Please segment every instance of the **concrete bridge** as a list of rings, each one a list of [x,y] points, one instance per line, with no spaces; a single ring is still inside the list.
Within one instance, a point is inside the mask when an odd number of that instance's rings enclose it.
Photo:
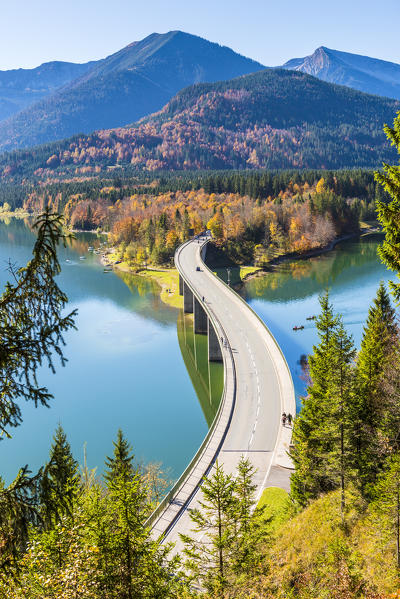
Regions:
[[[217,458],[227,472],[234,474],[241,455],[247,457],[257,470],[255,481],[259,496],[267,486],[277,486],[288,489],[292,463],[288,455],[292,429],[281,425],[281,412],[295,414],[295,398],[292,379],[287,363],[277,343],[264,324],[243,299],[212,273],[203,262],[210,237],[204,236],[185,242],[175,253],[175,263],[179,273],[179,291],[183,296],[184,312],[193,314],[194,333],[208,334],[208,356],[210,361],[222,361],[224,365],[224,390],[219,409],[207,435],[198,451],[183,474],[149,519],[153,537],[163,536],[165,542],[175,542],[175,551],[182,549],[179,533],[189,531],[192,527],[189,511],[196,506],[201,495],[201,482],[205,475],[210,474]]]

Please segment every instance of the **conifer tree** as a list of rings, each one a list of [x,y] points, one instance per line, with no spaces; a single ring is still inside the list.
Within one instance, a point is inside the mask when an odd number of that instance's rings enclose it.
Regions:
[[[60,271],[56,250],[59,243],[66,243],[67,238],[63,230],[63,220],[61,216],[47,211],[34,222],[34,227],[37,231],[37,239],[34,247],[32,261],[16,272],[10,265],[10,273],[15,282],[6,284],[4,293],[0,297],[0,432],[8,435],[9,428],[17,426],[23,421],[18,400],[32,401],[36,405],[48,406],[51,395],[46,388],[39,386],[36,376],[38,368],[45,362],[54,372],[54,356],[58,356],[63,366],[67,362],[62,351],[64,343],[63,334],[74,326],[75,310],[65,317],[61,315],[67,301],[67,297],[56,284],[55,277]]]
[[[114,448],[112,457],[106,457],[106,466],[107,470],[104,476],[105,480],[109,483],[116,478],[121,477],[126,480],[131,480],[135,473],[135,469],[133,463],[134,455],[131,453],[132,447],[124,436],[122,431],[120,428],[117,433],[117,440],[113,442]]]
[[[357,370],[356,368],[358,404],[355,420],[354,442],[358,473],[362,492],[368,492],[369,486],[373,484],[387,454],[383,447],[387,445],[387,430],[385,430],[389,408],[385,386],[385,372],[387,365],[391,364],[395,354],[395,338],[398,332],[395,317],[395,313],[391,305],[389,296],[382,281],[372,305],[369,310],[360,350],[357,359]]]
[[[39,517],[37,490],[41,472],[34,477],[30,477],[30,472],[27,466],[21,468],[16,477],[10,485],[6,486],[4,481],[0,476],[0,577],[3,573],[7,577],[18,568],[18,562],[21,554],[28,540],[30,526],[38,523]]]
[[[248,459],[241,456],[237,469],[237,474],[235,478],[233,510],[234,528],[234,538],[232,544],[230,566],[235,576],[245,576],[249,578],[260,573],[262,566],[263,556],[261,545],[265,540],[265,525],[269,520],[264,515],[265,507],[256,507],[256,498],[255,493],[258,486],[253,482],[256,471]]]
[[[380,523],[382,541],[386,547],[388,543],[394,547],[394,553],[396,557],[394,566],[398,573],[400,570],[400,454],[397,453],[389,459],[388,463],[385,469],[385,473],[381,475],[376,484],[374,489],[375,501],[372,502],[370,510],[373,517],[378,518]]]
[[[320,423],[325,437],[325,443],[327,450],[325,470],[331,479],[332,487],[339,486],[341,490],[341,514],[343,519],[345,508],[345,488],[353,473],[352,431],[353,427],[355,410],[355,393],[353,361],[356,353],[353,342],[352,337],[348,335],[340,318],[332,339],[331,367],[329,375],[329,387],[327,395],[327,400],[329,411],[325,422]]]
[[[295,422],[293,438],[294,448],[292,454],[295,465],[295,471],[291,478],[291,490],[293,498],[302,505],[323,493],[341,487],[341,510],[344,517],[345,499],[345,485],[352,476],[353,462],[351,443],[355,406],[353,363],[355,352],[352,338],[346,333],[341,318],[334,315],[329,300],[329,296],[326,292],[320,299],[322,311],[316,322],[320,341],[319,345],[313,348],[313,354],[309,357],[310,383],[302,410]]]
[[[319,339],[319,344],[313,347],[313,353],[309,358],[309,364],[310,384],[307,390],[307,397],[303,399],[303,408],[295,422],[293,433],[294,448],[291,454],[295,465],[295,470],[291,478],[291,492],[294,499],[303,505],[320,493],[331,489],[331,484],[325,475],[324,461],[326,456],[326,450],[321,433],[321,429],[329,413],[329,405],[327,405],[327,395],[332,355],[332,339],[338,325],[338,317],[334,315],[332,307],[329,301],[329,295],[327,291],[320,298],[321,313],[317,319],[316,323]]]
[[[397,272],[397,278],[400,278],[400,171],[400,165],[389,165],[384,163],[383,168],[383,172],[375,172],[375,178],[389,195],[393,199],[388,203],[382,200],[377,201],[377,206],[378,218],[382,225],[385,233],[385,239],[382,245],[379,249],[379,253],[382,260],[390,269]],[[394,120],[393,127],[385,125],[384,130],[388,139],[397,149],[400,155],[400,111]],[[392,291],[397,302],[400,302],[400,282],[391,282],[389,284]]]
[[[73,504],[76,499],[79,492],[79,487],[78,464],[72,454],[71,448],[61,424],[59,424],[53,437],[53,441],[50,452],[49,461],[44,467],[40,485],[40,493],[41,515],[47,527],[50,527],[54,522],[59,522],[62,515],[72,513]]]
[[[61,271],[56,251],[59,243],[65,244],[67,239],[63,229],[63,218],[48,209],[34,221],[33,228],[38,232],[32,258],[26,267],[16,270],[10,265],[11,282],[7,284],[0,300],[0,433],[9,437],[9,429],[21,425],[22,417],[19,400],[31,401],[36,405],[48,405],[52,396],[45,387],[38,385],[37,372],[40,366],[46,363],[54,372],[54,356],[58,356],[62,365],[67,362],[63,354],[63,334],[74,326],[75,311],[62,317],[68,298],[57,285],[55,277]],[[10,568],[27,540],[29,526],[39,521],[38,488],[42,472],[32,477],[27,465],[21,469],[13,482],[7,487],[0,478],[0,568]]]
[[[202,492],[202,498],[199,502],[200,507],[192,510],[190,516],[194,526],[193,530],[195,536],[181,534],[180,536],[185,545],[184,553],[187,558],[186,567],[192,573],[193,579],[200,583],[211,592],[222,592],[228,583],[232,546],[235,534],[234,519],[234,498],[235,482],[232,476],[224,473],[222,466],[217,463],[213,475],[205,478],[201,488]]]

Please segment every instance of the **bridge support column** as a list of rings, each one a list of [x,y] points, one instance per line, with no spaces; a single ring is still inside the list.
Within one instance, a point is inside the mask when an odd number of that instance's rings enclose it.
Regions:
[[[184,313],[193,313],[193,301],[194,297],[192,292],[191,290],[185,282],[183,282],[183,286],[184,306]]]
[[[216,334],[213,325],[208,318],[208,357],[209,361],[222,361],[222,351],[221,347],[220,342]]]
[[[179,295],[182,296],[184,295],[184,282],[182,277],[179,273]]]
[[[208,322],[208,318],[206,313],[200,301],[194,296],[194,333],[207,334]]]

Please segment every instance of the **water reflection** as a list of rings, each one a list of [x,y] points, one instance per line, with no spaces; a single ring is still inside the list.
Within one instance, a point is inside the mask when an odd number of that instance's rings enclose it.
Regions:
[[[377,249],[382,239],[382,235],[369,235],[359,239],[348,241],[338,245],[332,252],[308,260],[283,263],[274,267],[264,276],[248,281],[243,290],[243,295],[268,326],[276,338],[284,353],[292,373],[297,397],[298,409],[301,405],[300,396],[304,393],[306,385],[304,378],[304,356],[312,352],[312,347],[319,341],[314,321],[306,319],[310,316],[319,313],[318,295],[328,287],[335,310],[343,315],[343,319],[347,329],[353,336],[356,346],[359,346],[368,309],[375,295],[380,280],[387,281],[394,275],[384,267],[377,256]],[[293,326],[304,326],[303,330],[293,332]]]
[[[130,275],[105,274],[97,256],[87,251],[89,245],[98,246],[102,240],[91,234],[78,234],[77,239],[58,252],[62,269],[58,282],[69,298],[68,311],[78,307],[77,330],[66,334],[65,354],[69,361],[65,369],[58,367],[55,377],[44,367],[39,374],[39,383],[48,387],[54,396],[50,409],[37,408],[28,403],[23,405],[24,424],[13,431],[13,439],[0,441],[0,474],[8,480],[26,463],[35,471],[46,460],[52,435],[59,421],[63,425],[78,461],[83,462],[83,443],[87,443],[88,466],[102,470],[105,456],[110,454],[117,429],[121,426],[133,446],[138,461],[160,461],[171,470],[171,476],[179,476],[199,446],[207,431],[207,424],[180,352],[176,328],[178,311],[161,303],[156,283]],[[35,236],[22,220],[12,219],[9,225],[0,222],[0,290],[11,276],[6,267],[9,259],[20,268],[31,258]]]
[[[185,314],[181,309],[178,319],[178,337],[180,349],[188,372],[195,390],[208,425],[212,424],[220,402],[222,394],[224,381],[223,368],[223,364],[216,362],[209,362],[208,357],[208,335],[194,334],[193,329],[193,315]]]

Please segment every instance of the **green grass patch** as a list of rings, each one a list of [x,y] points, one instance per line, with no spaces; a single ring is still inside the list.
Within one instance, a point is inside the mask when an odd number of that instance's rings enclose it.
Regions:
[[[291,512],[289,502],[289,494],[283,489],[275,487],[269,487],[264,490],[261,496],[257,507],[264,507],[264,513],[266,517],[271,519],[268,525],[268,529],[272,531],[280,527],[284,522],[290,518]]]
[[[243,280],[248,276],[260,270],[260,268],[259,267],[251,266],[240,266],[240,278]]]
[[[182,308],[182,298],[179,294],[179,275],[176,269],[152,269],[146,270],[142,270],[136,274],[140,276],[153,279],[160,285],[161,289],[160,298],[166,304],[176,308]]]

